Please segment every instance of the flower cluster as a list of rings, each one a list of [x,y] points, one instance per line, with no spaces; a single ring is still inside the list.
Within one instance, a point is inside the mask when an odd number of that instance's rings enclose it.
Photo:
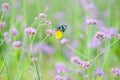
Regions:
[[[5,22],[1,22],[0,20],[0,29],[4,28],[6,24]]]
[[[110,69],[110,71],[111,72],[116,76],[120,76],[120,69],[118,68],[114,68]]]
[[[27,28],[23,31],[28,35],[33,35],[37,32],[36,31],[34,28],[30,27]]]
[[[99,33],[98,31],[95,35],[96,38],[102,38],[107,40],[110,39],[110,35],[104,32],[99,31]]]

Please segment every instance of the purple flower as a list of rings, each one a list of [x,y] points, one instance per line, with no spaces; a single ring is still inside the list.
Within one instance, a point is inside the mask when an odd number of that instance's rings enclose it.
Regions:
[[[87,74],[83,76],[85,77],[83,78],[88,79],[89,75]]]
[[[39,16],[41,18],[47,18],[47,15],[44,13],[40,13]]]
[[[52,36],[53,34],[53,33],[52,29],[47,29],[46,31],[46,35]]]
[[[107,40],[110,39],[110,35],[104,32],[99,31],[99,33],[98,31],[95,35],[96,38],[102,38]]]
[[[0,20],[0,29],[4,28],[6,24],[5,22],[1,22]]]
[[[67,77],[63,77],[58,75],[55,77],[55,80],[68,80]]]
[[[64,38],[65,39],[63,39],[59,42],[62,44],[67,44],[68,42],[68,40]]]
[[[46,21],[46,24],[49,25],[52,23],[50,21]]]
[[[87,24],[92,25],[96,25],[97,23],[97,21],[93,19],[90,19],[86,21]]]
[[[73,63],[74,63],[82,65],[83,64],[83,60],[82,62],[78,57],[71,57],[70,61]]]
[[[83,71],[81,70],[77,70],[77,73],[78,75],[82,75]]]
[[[25,29],[24,32],[29,35],[33,35],[37,32],[36,31],[34,28],[30,27],[29,27]]]
[[[83,62],[83,64],[82,65],[85,70],[89,68],[91,66],[90,62],[86,61],[88,62]]]
[[[10,30],[10,31],[12,35],[17,35],[18,33],[17,29],[13,28]]]
[[[99,39],[95,37],[94,36],[91,43],[91,47],[95,49],[96,48],[99,46]]]
[[[109,28],[108,32],[109,31],[108,33],[112,36],[116,35],[117,34],[117,30],[114,28]]]
[[[31,60],[33,62],[37,62],[38,60],[38,58],[36,57],[32,57]]]
[[[103,70],[101,69],[97,69],[96,71],[96,75],[101,76],[104,74]]]
[[[120,76],[120,69],[118,68],[112,68],[111,70],[110,68],[110,73],[111,71],[114,75],[115,76]]]
[[[21,47],[22,46],[22,42],[20,41],[15,41],[17,42],[13,42],[12,45],[17,48]]]
[[[120,39],[120,34],[118,34],[118,39]]]
[[[65,72],[65,64],[63,63],[56,63],[55,67],[56,65],[56,69],[57,73],[61,73]]]
[[[8,3],[4,3],[3,5],[2,3],[2,11],[4,12],[10,8],[10,5]]]
[[[8,32],[4,32],[4,34],[3,34],[6,39],[8,36]]]
[[[55,50],[53,46],[49,45],[44,43],[41,48],[42,48],[42,51],[47,54],[53,54]]]
[[[7,44],[11,44],[12,42],[13,41],[9,38],[6,38],[6,42]]]

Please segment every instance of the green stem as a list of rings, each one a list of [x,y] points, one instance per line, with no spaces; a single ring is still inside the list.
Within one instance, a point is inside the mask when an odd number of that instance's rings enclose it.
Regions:
[[[34,65],[36,69],[36,71],[38,78],[38,80],[40,80],[39,70],[38,69],[36,61],[35,60]],[[33,58],[35,58],[35,56],[33,49],[31,37],[33,36],[30,36],[30,44],[31,52],[32,52],[34,53],[30,53],[33,54]]]
[[[68,44],[65,45],[73,51],[77,53],[81,56],[85,58],[86,59],[87,59],[89,58],[84,55],[82,55],[82,53],[73,48]]]
[[[94,59],[90,60],[91,62],[98,58],[100,56],[107,50],[116,43],[119,39],[116,40],[109,46],[97,55]]]

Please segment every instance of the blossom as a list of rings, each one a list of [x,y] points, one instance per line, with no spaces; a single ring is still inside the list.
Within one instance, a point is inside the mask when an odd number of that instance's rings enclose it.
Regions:
[[[85,70],[89,68],[91,66],[90,62],[86,61],[88,62],[83,62],[83,64],[82,65]]]
[[[12,35],[17,35],[18,33],[17,29],[13,28],[10,30],[10,31]]]
[[[109,28],[108,33],[113,36],[117,34],[117,30],[114,28]]]
[[[37,32],[36,31],[34,28],[30,27],[29,27],[25,29],[24,32],[29,35],[33,35]]]
[[[47,18],[47,15],[44,13],[40,13],[39,16],[41,18]]]
[[[6,23],[5,22],[1,22],[0,20],[0,29],[5,27]]]
[[[65,39],[63,39],[59,42],[62,44],[67,44],[68,42],[68,40],[64,38]]]
[[[46,24],[49,25],[52,23],[50,21],[46,21]]]
[[[6,39],[8,36],[8,32],[4,32],[4,34],[3,34]]]
[[[118,39],[120,39],[120,34],[118,34]]]
[[[65,72],[65,65],[66,64],[62,63],[58,62],[60,63],[56,63],[55,67],[56,65],[56,69],[57,73],[61,73]]]
[[[3,3],[2,6],[2,8],[3,12],[9,9],[10,7],[11,6],[7,3]]]
[[[33,57],[32,56],[31,61],[34,62],[38,61],[38,58],[37,57]]]
[[[77,57],[71,57],[70,61],[73,63],[80,64],[82,65],[83,61],[82,61]]]
[[[96,75],[101,76],[104,74],[103,70],[101,69],[97,69],[96,71]]]
[[[107,40],[110,39],[110,35],[104,32],[99,31],[99,33],[98,31],[95,35],[96,38],[103,38]]]
[[[53,35],[53,33],[52,29],[47,29],[46,31],[46,35],[50,35],[49,36]]]
[[[22,46],[22,42],[20,41],[15,41],[17,42],[13,42],[12,45],[17,48],[21,47]]]
[[[111,72],[116,76],[120,76],[120,69],[118,68],[114,68],[110,69],[110,71]]]
[[[92,25],[96,25],[97,23],[97,21],[93,19],[90,19],[86,21],[87,24]]]

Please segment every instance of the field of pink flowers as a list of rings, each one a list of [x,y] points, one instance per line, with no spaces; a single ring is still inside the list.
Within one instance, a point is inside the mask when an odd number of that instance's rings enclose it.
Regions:
[[[120,1],[118,0],[61,0],[0,0],[0,80],[120,80],[120,5]],[[56,35],[57,31],[60,32],[58,36],[61,34],[63,38],[58,38]],[[67,29],[62,26],[67,25]]]

